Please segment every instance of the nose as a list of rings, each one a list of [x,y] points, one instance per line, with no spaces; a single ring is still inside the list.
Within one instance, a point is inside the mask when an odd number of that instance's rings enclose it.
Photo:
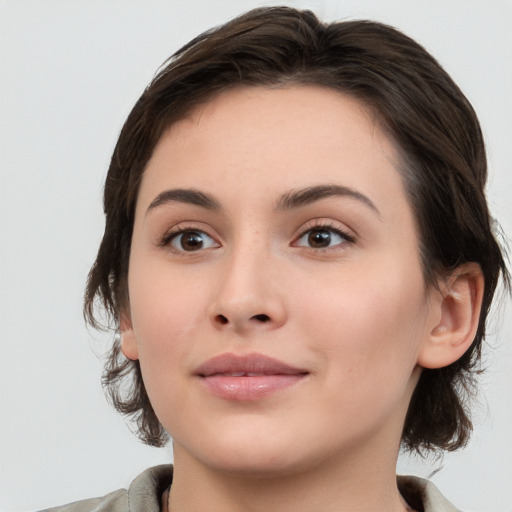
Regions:
[[[211,321],[216,330],[233,331],[240,335],[248,335],[279,328],[286,322],[287,314],[283,289],[278,278],[279,271],[268,256],[244,253],[225,260],[217,278],[218,287],[208,313]]]

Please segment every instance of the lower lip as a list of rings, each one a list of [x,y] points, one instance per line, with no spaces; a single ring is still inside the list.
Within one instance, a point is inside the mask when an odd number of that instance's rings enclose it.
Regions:
[[[294,385],[298,383],[307,376],[304,374],[280,374],[276,375],[246,376],[237,377],[221,375],[215,375],[201,378],[208,391],[220,398],[228,400],[241,401],[252,401],[257,400]]]

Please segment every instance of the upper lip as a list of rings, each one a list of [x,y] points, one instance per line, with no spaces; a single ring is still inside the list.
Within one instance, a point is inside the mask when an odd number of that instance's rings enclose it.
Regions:
[[[283,375],[308,374],[306,370],[289,365],[283,362],[268,356],[260,354],[256,354],[238,355],[230,353],[225,353],[214,357],[199,366],[193,373],[199,376],[206,377],[217,375],[241,376],[249,374],[256,375]]]

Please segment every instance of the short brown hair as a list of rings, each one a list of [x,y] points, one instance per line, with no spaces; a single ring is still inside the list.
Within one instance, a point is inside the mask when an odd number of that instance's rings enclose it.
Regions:
[[[127,275],[135,208],[140,181],[146,165],[163,131],[188,113],[196,105],[229,88],[253,85],[280,86],[307,84],[325,86],[356,98],[373,109],[381,125],[395,142],[402,156],[401,173],[420,233],[420,251],[426,285],[433,285],[436,279],[466,262],[478,262],[484,275],[485,289],[478,330],[470,349],[456,362],[445,368],[423,370],[410,404],[402,436],[403,447],[416,451],[439,448],[453,450],[467,443],[472,427],[466,404],[479,364],[487,316],[500,275],[508,282],[508,274],[502,253],[494,235],[484,192],[487,170],[483,138],[476,115],[462,92],[431,55],[417,43],[394,28],[372,21],[350,21],[324,24],[311,12],[285,7],[255,9],[221,26],[200,35],[174,54],[145,90],[126,120],[113,154],[104,190],[105,231],[96,260],[90,272],[85,297],[84,314],[91,325],[98,327],[95,304],[98,300],[117,327],[121,313],[128,304]],[[116,340],[106,365],[103,382],[115,407],[121,412],[135,417],[139,436],[148,444],[163,445],[167,437],[148,400],[138,361],[125,359]]]

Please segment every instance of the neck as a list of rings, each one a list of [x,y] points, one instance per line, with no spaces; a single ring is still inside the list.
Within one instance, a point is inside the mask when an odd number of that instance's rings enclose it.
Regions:
[[[342,464],[337,460],[322,461],[319,465],[302,471],[298,469],[267,475],[220,471],[199,463],[177,447],[175,451],[175,469],[173,483],[169,501],[169,512],[190,512],[201,510],[212,512],[266,512],[277,509],[281,512],[301,512],[322,510],[322,512],[373,512],[377,509],[381,512],[403,512],[408,510],[397,489],[395,472],[396,458],[383,457],[381,452],[373,452],[371,459],[359,454],[345,453]]]

